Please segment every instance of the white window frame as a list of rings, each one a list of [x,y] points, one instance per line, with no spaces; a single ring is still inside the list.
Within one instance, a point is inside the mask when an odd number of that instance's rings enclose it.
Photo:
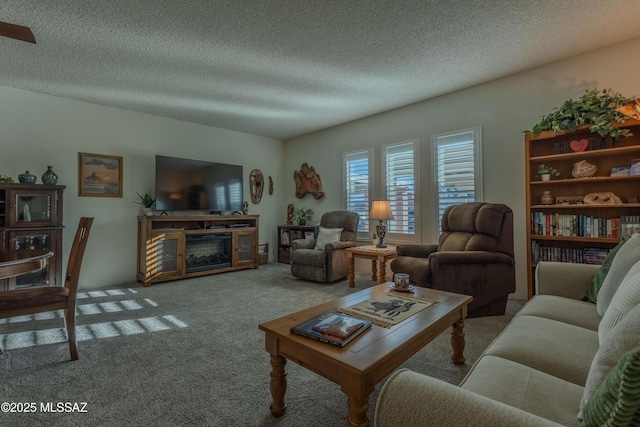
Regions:
[[[483,195],[482,151],[482,126],[475,127],[434,135],[432,135],[432,161],[433,177],[432,181],[433,185],[433,215],[434,221],[433,228],[434,236],[439,236],[441,229],[440,199],[439,192],[440,185],[439,154],[439,147],[443,145],[456,144],[471,140],[473,144],[473,155],[474,195],[473,200],[466,201],[483,201]]]
[[[413,221],[413,230],[405,233],[399,233],[393,230],[394,220],[388,220],[384,222],[387,224],[387,233],[384,241],[403,243],[414,243],[418,241],[420,234],[420,173],[419,168],[420,148],[419,139],[415,139],[384,145],[381,147],[382,153],[382,183],[381,181],[383,198],[392,202],[392,211],[398,220],[401,218],[400,212],[394,211],[394,206],[393,201],[390,196],[387,180],[387,152],[391,149],[406,145],[411,146],[413,153]]]
[[[371,241],[372,234],[371,232],[372,228],[369,219],[369,213],[373,196],[373,184],[374,180],[373,165],[373,147],[343,153],[343,164],[342,168],[343,174],[343,206],[345,210],[351,210],[349,202],[349,186],[347,170],[347,166],[350,156],[354,156],[361,155],[367,158],[368,166],[368,189],[367,200],[365,200],[364,213],[358,212],[360,216],[357,235],[357,240]]]

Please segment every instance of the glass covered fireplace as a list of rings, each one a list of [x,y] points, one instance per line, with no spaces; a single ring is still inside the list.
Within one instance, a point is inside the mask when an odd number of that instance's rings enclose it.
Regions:
[[[211,234],[190,234],[186,236],[185,258],[185,269],[187,273],[223,268],[231,266],[231,233],[213,233]]]

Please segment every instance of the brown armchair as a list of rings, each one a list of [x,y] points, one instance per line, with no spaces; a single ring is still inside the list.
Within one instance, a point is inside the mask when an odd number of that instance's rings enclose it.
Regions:
[[[473,301],[468,305],[469,317],[504,314],[508,295],[515,291],[515,267],[513,243],[513,214],[511,209],[505,205],[480,202],[472,202],[448,207],[443,214],[442,223],[442,233],[439,237],[437,245],[401,245],[397,247],[398,257],[393,260],[390,267],[394,273],[409,273],[411,284],[473,296]]]
[[[291,272],[293,276],[316,282],[332,282],[348,277],[348,260],[345,248],[356,246],[356,237],[359,218],[359,213],[348,211],[334,211],[323,214],[320,223],[320,231],[317,239],[302,239],[294,240],[291,244],[290,258]],[[322,229],[343,229],[339,234],[334,232],[335,238],[326,240]],[[321,247],[316,249],[318,240],[322,243]]]

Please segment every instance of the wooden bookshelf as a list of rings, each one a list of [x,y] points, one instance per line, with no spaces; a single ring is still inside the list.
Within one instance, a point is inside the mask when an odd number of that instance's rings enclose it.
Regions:
[[[616,125],[629,129],[634,135],[616,140],[590,132],[588,126],[579,127],[574,133],[555,133],[548,131],[534,137],[530,135],[525,135],[525,158],[527,237],[527,256],[528,298],[534,296],[534,272],[541,253],[540,248],[544,248],[544,253],[553,257],[549,260],[568,262],[587,262],[578,255],[588,248],[611,250],[619,241],[622,230],[618,224],[623,217],[640,216],[640,176],[610,176],[613,168],[630,167],[635,160],[640,162],[640,122],[631,119]],[[559,199],[570,198],[578,200],[591,193],[612,192],[621,199],[621,203],[597,205],[580,203],[568,204],[558,204]],[[584,160],[597,167],[596,175],[585,178],[575,178],[572,174],[574,164]],[[537,166],[543,163],[558,170],[559,176],[553,176],[550,181],[542,181],[537,172]],[[571,147],[571,141],[580,141],[585,139],[590,143],[584,151],[574,151]],[[554,202],[548,205],[540,203],[543,191],[550,191]],[[542,235],[540,224],[541,218],[549,222]],[[558,260],[557,254],[563,255]]]

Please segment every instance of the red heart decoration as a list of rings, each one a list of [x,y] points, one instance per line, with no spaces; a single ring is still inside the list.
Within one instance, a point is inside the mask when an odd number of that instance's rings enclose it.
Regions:
[[[582,139],[580,140],[572,140],[570,143],[570,148],[575,152],[580,152],[585,151],[589,144],[587,139]]]

